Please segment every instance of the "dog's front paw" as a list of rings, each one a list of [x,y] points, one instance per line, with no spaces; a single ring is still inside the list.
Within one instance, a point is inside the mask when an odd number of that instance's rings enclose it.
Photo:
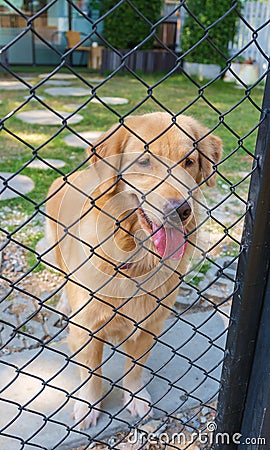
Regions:
[[[126,409],[130,412],[132,416],[138,416],[142,418],[145,418],[152,417],[153,414],[151,406],[151,398],[147,390],[143,388],[131,401],[131,395],[127,392],[124,393],[124,402],[126,406]]]
[[[100,404],[95,405],[95,409],[91,409],[91,408],[88,404],[83,402],[79,400],[77,400],[74,405],[73,418],[77,424],[77,428],[81,430],[85,430],[89,428],[91,426],[96,426],[99,415],[100,417],[100,411],[97,409],[100,409]]]

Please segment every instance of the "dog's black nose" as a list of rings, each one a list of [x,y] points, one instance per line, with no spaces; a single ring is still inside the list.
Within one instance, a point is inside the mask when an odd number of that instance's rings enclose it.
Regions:
[[[188,201],[184,200],[180,202],[176,200],[171,200],[167,202],[166,202],[163,209],[165,218],[169,220],[170,221],[177,222],[179,219],[183,222],[187,220],[191,214],[192,211],[190,205]]]
[[[186,201],[183,202],[183,203],[179,205],[176,209],[177,213],[182,221],[184,221],[188,219],[191,214],[191,208],[188,202]]]

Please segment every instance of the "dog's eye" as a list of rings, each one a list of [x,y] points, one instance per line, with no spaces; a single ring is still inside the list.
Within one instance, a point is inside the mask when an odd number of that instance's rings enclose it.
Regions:
[[[189,158],[186,158],[185,163],[185,167],[191,167],[193,165],[194,161]]]
[[[138,163],[141,167],[145,167],[150,166],[150,159],[149,157],[144,159],[140,159],[139,158]]]

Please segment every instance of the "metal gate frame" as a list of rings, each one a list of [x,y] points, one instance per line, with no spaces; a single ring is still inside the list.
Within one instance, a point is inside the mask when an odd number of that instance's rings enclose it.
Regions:
[[[265,447],[265,443],[270,442],[270,356],[269,347],[270,311],[270,189],[269,185],[270,147],[270,67],[268,71],[265,88],[254,159],[253,171],[250,184],[248,203],[248,208],[243,231],[241,248],[236,278],[237,288],[232,304],[231,316],[221,380],[221,388],[219,396],[216,421],[217,425],[217,430],[214,448],[223,450],[230,449],[242,448],[246,438],[262,438],[262,442],[246,444],[245,449],[259,449]],[[230,436],[229,443],[218,442],[218,433],[225,433]],[[232,435],[238,435],[234,443]]]

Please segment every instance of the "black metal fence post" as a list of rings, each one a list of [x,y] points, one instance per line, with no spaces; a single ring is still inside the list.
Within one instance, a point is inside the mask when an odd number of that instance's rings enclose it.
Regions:
[[[86,15],[81,2],[68,1],[68,29],[72,31],[74,18],[89,21],[88,38],[95,38],[104,49],[103,61],[112,61],[112,67],[105,66],[102,78],[92,71],[82,71],[72,65],[72,55],[78,47],[66,49],[53,37],[63,33],[42,27],[42,17],[55,17],[55,0],[47,2],[36,12],[32,9],[30,18],[9,0],[11,22],[20,18],[27,27],[0,48],[0,65],[9,77],[1,79],[0,144],[11,152],[1,153],[0,196],[7,190],[22,197],[0,205],[0,411],[0,450],[23,448],[64,449],[79,448],[89,449],[98,444],[113,450],[131,446],[135,436],[135,448],[164,447],[187,450],[197,443],[200,449],[252,449],[270,448],[270,354],[269,350],[270,306],[270,80],[269,68],[262,109],[260,83],[267,75],[257,73],[255,82],[247,81],[233,65],[255,47],[264,61],[269,61],[260,33],[268,26],[266,7],[256,13],[261,22],[255,26],[253,22],[253,2],[247,2],[251,15],[246,17],[238,6],[239,1],[228,2],[228,10],[212,24],[202,24],[186,0],[172,6],[172,11],[155,22],[145,16],[132,0],[121,0],[95,18]],[[164,245],[169,243],[165,235],[176,236],[175,226],[167,227],[168,213],[151,204],[151,194],[170,177],[185,190],[190,186],[173,174],[195,163],[190,156],[196,149],[198,172],[187,193],[194,206],[195,230],[178,229],[179,247],[190,243],[194,248],[194,260],[185,274],[166,264],[166,254],[157,253],[158,263],[149,277],[156,276],[161,267],[177,275],[175,285],[157,295],[148,282],[148,272],[141,281],[130,258],[118,264],[101,249],[119,231],[133,239],[134,255],[156,232],[156,226],[142,210],[145,204],[164,217],[164,225],[158,227]],[[89,162],[103,159],[101,148],[120,128],[143,145],[141,154],[147,154],[162,166],[159,180],[145,193],[126,177],[140,158],[133,156],[127,168],[123,163],[111,188],[124,185],[138,193],[137,207],[121,215],[101,204],[111,189],[106,189],[101,175],[100,193],[95,193],[90,183],[81,187],[74,175],[84,178]],[[116,48],[99,28],[112,15],[124,5],[134,11],[136,19],[149,27],[144,38],[129,51]],[[7,56],[19,51],[21,38],[30,33],[41,44],[40,51],[51,50],[57,63],[45,71],[31,71],[28,76],[9,65]],[[173,14],[180,19],[191,16],[203,37],[183,54],[172,51],[156,32]],[[219,33],[214,29],[233,13],[246,28],[248,42],[228,59],[219,48]],[[207,43],[218,59],[223,59],[222,68],[216,77],[204,79],[188,72],[186,63],[200,45]],[[45,211],[45,204],[65,188],[80,194],[82,203],[89,207],[76,212],[67,224]],[[170,123],[160,126],[159,134],[149,141],[137,127],[129,126],[129,117],[154,109],[169,113]],[[47,256],[67,238],[71,238],[87,251],[87,256],[70,268],[61,269]],[[168,166],[166,159],[152,153],[153,144],[176,127],[189,143],[184,154],[175,149],[175,160]],[[107,217],[114,227],[96,245],[73,230],[94,209],[101,223]],[[76,280],[76,274],[93,257],[107,264],[106,279],[88,284]],[[176,119],[185,113],[200,117],[206,113],[211,129],[202,137],[181,127]],[[87,407],[86,416],[93,411],[101,412],[100,422],[84,431],[76,425],[85,418],[71,419],[74,400]],[[218,162],[203,153],[204,139],[209,139],[212,131],[224,139],[224,158]],[[64,289],[68,283],[83,290],[85,297],[80,308],[70,314],[66,310]],[[91,302],[111,311],[100,326],[79,322]],[[124,279],[132,284],[132,293],[121,291],[116,303],[110,303],[102,293],[109,283]],[[20,112],[36,115],[50,113],[58,122],[49,131],[43,118],[40,127],[20,124]],[[148,295],[154,305],[139,316],[125,314],[126,305],[138,295]],[[76,357],[95,342],[107,346],[102,361],[93,365]],[[63,234],[49,249],[41,245],[45,218],[51,219]],[[103,379],[104,389],[97,402],[85,395],[80,398],[79,390],[94,377]],[[154,419],[134,417],[123,410],[135,400],[145,402],[154,412]],[[139,239],[124,222],[137,212],[148,224],[146,238]],[[124,384],[131,372],[144,367],[146,383],[135,393]],[[25,173],[36,181],[36,190],[27,196],[11,182]],[[164,308],[169,317],[164,329],[147,330],[145,323],[150,317],[154,324],[157,308]],[[118,321],[128,328],[115,342],[100,333],[104,327]],[[67,327],[87,336],[76,351],[65,347]],[[139,333],[149,337],[149,348],[137,353],[125,345]],[[197,186],[210,185],[211,169],[217,174],[217,187],[197,199]],[[93,136],[107,130],[112,120],[120,125],[97,141],[95,137],[85,137],[88,130]],[[217,438],[214,444],[212,429],[218,391]],[[234,295],[226,350],[224,345],[233,291]],[[52,194],[47,194],[50,183],[57,178],[61,184]],[[89,379],[79,381],[75,368],[88,372]],[[140,396],[149,384],[153,392],[152,400]],[[74,128],[71,120],[78,114],[86,121]],[[175,307],[165,302],[174,290],[177,294]],[[49,170],[48,175],[33,173],[42,163]],[[118,374],[113,369],[120,368],[124,356],[130,364]],[[64,169],[58,169],[54,155],[63,157]],[[117,168],[104,158],[104,179],[108,169]],[[90,145],[89,156],[85,159],[81,143]],[[150,364],[143,359],[151,350],[156,351]],[[127,91],[127,98],[103,97]],[[190,237],[197,229],[203,235],[195,242]],[[19,86],[25,90],[14,94],[5,91]],[[152,50],[143,50],[145,44],[155,39]],[[227,80],[235,83],[230,87],[221,80],[226,71]],[[67,103],[69,96],[82,97],[75,103]],[[56,98],[48,86],[59,85]],[[48,402],[47,392],[55,394],[55,402]],[[255,155],[253,136],[259,129]],[[236,261],[240,255],[236,282],[234,287]],[[209,166],[210,175],[205,174],[203,161]],[[251,180],[248,204],[246,200],[250,175]],[[246,218],[240,251],[243,217]],[[238,168],[245,157],[248,161],[242,168]],[[258,124],[257,110],[263,111]],[[69,138],[76,138],[75,145],[70,144]],[[224,91],[218,99],[216,94],[219,89]],[[115,393],[120,402],[113,404]],[[28,111],[35,104],[38,111]],[[224,365],[220,384],[220,374],[223,361]],[[151,76],[143,73],[158,72]]]
[[[254,360],[247,396],[241,432],[242,438],[246,443],[246,450],[253,450],[269,448],[270,440],[270,354],[269,350],[270,348],[269,336],[270,322],[270,272],[268,272],[268,280],[264,298],[264,305],[261,318]]]
[[[270,257],[270,197],[269,178],[270,156],[270,77],[268,72],[266,83],[255,154],[254,169],[250,185],[249,198],[249,211],[246,217],[242,241],[242,251],[240,255],[237,276],[238,289],[233,300],[230,325],[226,348],[226,354],[223,368],[217,415],[217,433],[225,433],[231,436],[242,432],[247,433],[249,426],[251,432],[251,416],[255,415],[262,420],[253,420],[252,436],[259,437],[262,431],[261,426],[267,418],[264,413],[267,394],[269,400],[269,385],[263,402],[259,402],[259,375],[264,383],[269,374],[265,372],[269,365],[270,355],[261,344],[263,341],[266,345],[265,327],[270,328],[270,316],[266,316],[269,298],[269,288],[268,284]],[[218,442],[218,435],[215,444],[215,449],[222,448],[222,450],[238,448],[238,436],[235,443],[231,438],[229,443]],[[248,411],[247,404],[254,404],[254,411]],[[266,440],[270,441],[270,430],[268,426]],[[258,350],[259,344],[264,353],[259,355]],[[268,361],[263,359],[263,355],[268,358]],[[252,389],[256,389],[256,393],[252,393]],[[243,448],[242,441],[239,448]],[[257,344],[257,355],[255,352]],[[260,363],[258,367],[253,366]]]

